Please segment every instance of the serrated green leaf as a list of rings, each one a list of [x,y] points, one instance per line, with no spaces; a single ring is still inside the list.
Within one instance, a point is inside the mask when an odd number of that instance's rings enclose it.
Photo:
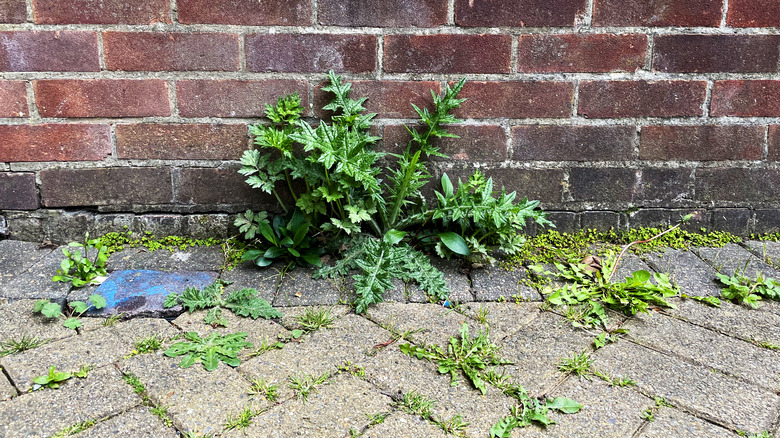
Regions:
[[[163,304],[163,308],[170,308],[174,307],[179,304],[179,300],[180,294],[176,293],[177,292],[173,292],[166,296],[166,297]]]

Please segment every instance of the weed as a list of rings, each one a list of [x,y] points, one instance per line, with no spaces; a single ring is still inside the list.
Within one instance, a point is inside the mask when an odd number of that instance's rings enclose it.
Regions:
[[[670,408],[674,408],[675,406],[670,403],[666,401],[664,397],[660,397],[656,396],[654,399],[657,408],[665,407]]]
[[[152,414],[160,418],[167,427],[172,427],[172,421],[168,413],[168,406],[162,405],[154,405],[149,407],[149,412]]]
[[[751,342],[755,345],[760,347],[763,348],[771,350],[780,350],[780,346],[776,345],[769,341],[763,341],[759,340],[751,339]]]
[[[236,356],[241,349],[254,347],[251,343],[245,342],[247,335],[246,331],[222,336],[214,330],[206,337],[202,337],[196,332],[187,332],[184,336],[190,342],[179,342],[174,344],[163,353],[170,357],[183,356],[179,367],[186,368],[200,362],[208,372],[216,369],[221,361],[233,367],[238,366],[242,361]]]
[[[646,410],[642,412],[641,418],[649,422],[654,422],[655,420],[655,416],[654,418],[655,411],[651,408],[647,408]]]
[[[593,370],[592,374],[600,378],[609,384],[610,386],[621,387],[635,386],[636,382],[629,378],[624,377],[620,377],[616,378],[603,371],[597,369]]]
[[[721,302],[719,298],[715,297],[705,296],[691,296],[683,293],[679,296],[684,299],[691,299],[698,302],[705,304],[709,306],[718,308],[721,306]]]
[[[539,399],[531,398],[523,387],[518,384],[503,382],[497,386],[504,394],[516,399],[519,404],[512,406],[509,416],[504,417],[491,427],[490,432],[491,438],[510,438],[512,429],[528,426],[534,422],[544,426],[556,423],[548,415],[551,410],[566,414],[574,414],[584,407],[573,400],[563,397]]]
[[[261,342],[261,345],[251,352],[248,356],[251,357],[259,356],[268,351],[278,349],[284,349],[284,343],[279,341],[271,343],[266,336]]]
[[[608,344],[616,342],[619,340],[619,336],[616,334],[609,334],[605,332],[600,333],[602,334],[597,335],[594,339],[594,345],[595,349],[602,348]]]
[[[17,339],[10,339],[0,342],[0,358],[9,355],[18,353],[36,348],[50,341],[47,339],[40,339],[36,336],[32,337],[25,334]]]
[[[561,359],[558,364],[558,368],[560,372],[574,374],[581,377],[586,376],[589,374],[592,363],[592,359],[588,355],[587,351],[583,351],[582,353]]]
[[[164,308],[171,308],[178,304],[191,313],[196,310],[203,309],[210,309],[204,319],[205,323],[214,326],[227,326],[227,321],[221,316],[222,308],[228,309],[238,316],[250,317],[254,319],[262,318],[269,319],[282,317],[282,313],[275,309],[265,300],[257,296],[257,290],[247,288],[232,292],[228,296],[223,296],[223,289],[228,283],[221,280],[217,280],[212,284],[201,290],[189,286],[182,294],[172,293],[167,296],[163,305]]]
[[[314,238],[307,235],[312,225],[304,216],[302,212],[296,208],[285,217],[278,215],[274,217],[273,228],[265,212],[254,213],[250,210],[243,214],[238,215],[234,225],[238,227],[240,232],[244,233],[244,238],[248,241],[254,241],[254,245],[261,249],[248,249],[242,256],[242,261],[251,260],[258,266],[263,267],[268,266],[277,260],[289,260],[291,264],[322,266],[320,257],[323,253],[322,248],[318,247]],[[260,239],[255,239],[255,235],[264,237],[264,241]]]
[[[82,325],[78,318],[80,317],[91,308],[100,309],[106,307],[106,300],[101,295],[93,294],[88,297],[89,303],[81,301],[73,301],[68,303],[69,309],[67,317],[63,324],[66,327],[74,330]],[[66,315],[62,313],[62,310],[59,304],[50,302],[48,299],[40,299],[34,302],[33,313],[40,313],[49,318],[55,319]]]
[[[72,425],[65,428],[59,432],[51,436],[50,438],[62,438],[68,436],[75,435],[88,429],[94,426],[100,420],[87,420]]]
[[[253,410],[249,407],[246,407],[245,409],[235,416],[231,415],[228,415],[226,424],[225,425],[225,430],[238,429],[242,430],[247,428],[251,423],[251,421],[255,414]]]
[[[749,438],[773,438],[771,434],[767,431],[762,431],[762,432],[750,435]]]
[[[328,378],[327,374],[322,374],[321,376],[317,377],[305,374],[295,374],[297,375],[288,377],[289,382],[288,386],[295,391],[297,396],[305,403],[309,395],[314,391],[315,391],[317,386],[326,383]]]
[[[115,313],[117,314],[113,314],[107,318],[102,323],[104,327],[111,327],[115,325],[122,317],[125,314],[121,313]]]
[[[137,376],[130,374],[123,375],[123,380],[132,387],[135,393],[139,395],[144,395],[146,390],[143,384]]]
[[[162,347],[163,340],[162,336],[158,334],[154,334],[138,340],[134,343],[135,351],[139,354],[144,354],[154,352],[158,350]]]
[[[448,434],[454,435],[458,437],[466,437],[466,430],[469,422],[464,421],[460,414],[457,414],[448,420],[443,421],[439,420],[434,420],[435,424]]]
[[[365,378],[365,369],[362,367],[357,365],[353,365],[350,361],[346,361],[337,367],[339,372],[346,372],[350,374],[355,377],[361,378]]]
[[[404,393],[399,405],[406,412],[417,415],[424,419],[431,419],[432,411],[436,403],[436,401],[425,396],[415,391]]]
[[[71,373],[56,371],[55,366],[51,366],[48,371],[47,375],[37,377],[33,379],[33,383],[40,385],[43,387],[47,387],[52,389],[56,389],[60,388],[62,382],[64,382],[73,377],[73,374]]]
[[[335,321],[330,308],[321,308],[317,309],[313,308],[306,308],[303,314],[296,317],[295,319],[305,331],[315,331],[321,328],[330,328]]]
[[[488,317],[490,313],[489,309],[480,306],[475,313],[475,319],[481,324],[486,325],[487,323],[487,317]]]
[[[270,402],[276,402],[278,398],[278,385],[270,385],[265,379],[261,378],[251,378],[251,383],[249,393],[252,396],[260,396],[264,398]]]
[[[729,276],[717,273],[717,277],[720,282],[727,286],[721,290],[721,295],[725,298],[735,303],[740,304],[747,305],[755,309],[759,307],[758,301],[764,298],[772,300],[780,301],[780,283],[772,278],[765,278],[760,272],[754,280],[739,273]]]
[[[107,276],[105,266],[108,259],[108,249],[100,239],[89,239],[88,232],[85,236],[84,243],[74,242],[69,243],[67,247],[62,249],[63,254],[67,257],[61,263],[56,275],[52,277],[52,281],[59,282],[68,282],[72,283],[74,287],[82,287],[88,284],[96,283],[99,276]],[[94,252],[94,260],[89,260],[88,252]],[[67,248],[81,248],[72,251]]]
[[[208,434],[206,435],[202,435],[197,432],[183,432],[182,435],[183,438],[213,438],[213,433]]]
[[[366,414],[368,418],[369,422],[369,426],[371,426],[383,423],[385,420],[390,414],[389,412],[387,413],[379,413],[371,415],[367,414]]]
[[[79,369],[79,370],[72,374],[76,377],[81,378],[86,378],[89,373],[90,372],[95,369],[94,365],[82,365]]]

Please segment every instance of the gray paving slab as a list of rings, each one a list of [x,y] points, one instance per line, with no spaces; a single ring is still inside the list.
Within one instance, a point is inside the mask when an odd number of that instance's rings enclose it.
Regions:
[[[500,303],[492,302],[470,303],[464,305],[465,313],[477,322],[481,319],[480,314],[485,320],[485,324],[480,324],[489,328],[489,333],[490,339],[494,341],[503,339],[508,336],[523,328],[534,321],[541,313],[539,309],[541,303],[531,302],[523,302],[517,303],[510,301]]]
[[[33,313],[35,300],[19,300],[8,303],[0,304],[0,341],[20,340],[23,337],[37,337],[40,339],[48,339],[52,340],[59,339],[76,335],[76,331],[67,328],[62,325],[63,320],[49,318],[39,313]]]
[[[642,270],[648,271],[652,274],[654,273],[653,269],[648,265],[638,256],[627,251],[618,263],[618,265],[612,278],[613,281],[624,281],[627,277],[632,276],[635,271]],[[655,281],[651,278],[653,282]]]
[[[673,249],[668,249],[664,252],[652,252],[644,255],[645,262],[657,272],[667,273],[672,281],[679,286],[682,293],[693,296],[719,296],[720,288],[715,282],[716,277],[714,269],[690,251]]]
[[[118,416],[100,422],[83,432],[77,434],[72,436],[79,438],[101,438],[114,436],[119,437],[148,438],[176,438],[179,436],[173,428],[165,426],[159,418],[149,412],[149,407],[141,406],[132,409]]]
[[[52,277],[56,274],[61,262],[64,258],[63,254],[59,251],[53,251],[43,257],[21,275],[18,275],[6,283],[0,290],[2,297],[6,298],[10,301],[22,299],[49,299],[54,302],[63,303],[71,287],[71,283],[59,282],[53,282]]]
[[[461,303],[474,301],[474,296],[467,276],[461,270],[459,260],[453,259],[448,261],[437,257],[431,257],[431,264],[443,274],[443,278],[449,289],[449,301],[456,303]],[[436,300],[435,297],[430,296],[425,292],[420,290],[416,282],[412,281],[405,285],[404,295],[408,298],[409,302],[416,303],[428,303]],[[395,299],[399,303],[401,300]]]
[[[54,251],[50,248],[39,249],[39,244],[31,242],[27,242],[12,240],[0,240],[0,292],[4,289],[5,285],[37,263],[45,256]]]
[[[115,367],[109,366],[92,372],[84,379],[72,378],[56,390],[45,389],[28,394],[24,394],[7,402],[0,403],[0,435],[5,438],[28,437],[48,437],[68,427],[84,421],[101,419],[118,414],[139,405],[141,400],[123,380]]]
[[[471,270],[470,276],[476,301],[488,301],[513,300],[516,298],[522,301],[541,301],[542,297],[536,290],[530,287],[527,283],[530,279],[525,268],[520,267],[516,267],[512,269],[507,269],[500,267],[489,267]]]
[[[174,326],[165,319],[153,318],[137,318],[129,320],[117,322],[116,324],[108,329],[118,335],[122,341],[128,344],[133,344],[140,339],[155,335],[167,340],[181,333]]]
[[[285,307],[309,305],[331,305],[348,303],[352,294],[344,285],[343,279],[339,278],[331,279],[316,279],[310,278],[316,269],[299,267],[285,274],[273,303],[274,307]]]
[[[446,438],[447,434],[443,430],[418,416],[398,411],[390,414],[382,423],[369,427],[361,437],[368,438],[385,438],[389,437],[400,438],[418,438],[422,437],[431,438]]]
[[[351,311],[351,307],[344,305],[334,305],[332,306],[306,306],[288,307],[281,309],[283,316],[279,322],[283,326],[289,330],[303,329],[299,319],[302,316],[307,313],[317,313],[327,311],[333,319],[334,321],[339,318],[347,314]]]
[[[643,438],[715,438],[738,437],[739,435],[733,432],[686,413],[676,409],[666,408],[662,408],[654,415],[655,421],[648,423],[642,430],[638,437]]]
[[[762,261],[761,259],[741,246],[736,244],[727,244],[720,248],[714,248],[702,247],[692,249],[696,254],[711,266],[718,272],[730,276],[738,272],[750,278],[755,278],[760,272],[766,277],[771,277],[780,279],[780,272]]]
[[[663,397],[674,406],[694,413],[698,416],[728,427],[755,433],[771,427],[780,407],[780,396],[735,378],[727,376],[709,368],[689,363],[678,358],[660,353],[627,341],[621,341],[598,350],[594,355],[594,366],[610,374],[628,377],[635,381],[637,389],[651,396]]]
[[[231,270],[224,270],[219,278],[231,283],[224,288],[225,292],[250,288],[258,291],[258,296],[271,303],[273,302],[281,279],[281,274],[282,264],[276,263],[264,268],[260,268],[252,263],[246,262],[236,266]]]
[[[0,373],[0,401],[6,401],[17,395],[17,391],[13,386],[8,380],[4,374]]]
[[[386,303],[381,303],[368,309],[367,314],[368,318],[382,326],[387,327],[400,334],[409,331],[418,331],[410,334],[408,338],[417,343],[442,345],[445,349],[451,336],[457,336],[459,329],[464,322],[469,323],[473,330],[478,325],[468,317],[438,304],[422,304],[412,303],[408,304]]]
[[[127,248],[111,255],[107,264],[107,270],[111,271],[118,270],[145,269],[164,271],[220,271],[225,261],[221,248],[217,246],[210,247],[190,247],[183,251],[171,251],[164,249],[150,251],[145,248]]]
[[[768,241],[754,241],[746,241],[742,243],[748,250],[758,257],[764,262],[776,269],[780,269],[780,242]]]

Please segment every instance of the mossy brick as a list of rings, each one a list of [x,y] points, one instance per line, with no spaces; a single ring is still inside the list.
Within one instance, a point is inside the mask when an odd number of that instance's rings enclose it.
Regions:
[[[138,159],[183,160],[236,160],[240,158],[243,152],[247,147],[247,136],[246,125],[242,124],[160,124],[142,123],[116,125],[116,133],[117,151],[119,158]]]
[[[0,292],[1,296],[10,300],[27,299],[49,299],[54,302],[63,303],[71,286],[69,283],[59,282],[53,282],[52,277],[60,267],[61,261],[65,258],[61,251],[54,251],[49,253],[34,263],[28,270],[5,283],[3,288]]]
[[[0,125],[0,161],[11,162],[78,161],[97,161],[105,159],[111,152],[112,146],[111,141],[110,126],[103,124],[41,124],[37,125]]]
[[[624,228],[627,223],[623,214],[617,212],[607,211],[586,211],[581,213],[581,225],[583,229],[592,229],[601,231],[618,230]]]
[[[331,70],[338,72],[363,73],[375,71],[376,59],[377,37],[373,35],[343,34],[299,34],[286,33],[282,34],[246,34],[247,69],[252,72],[319,72]]]
[[[0,4],[0,23],[24,23],[27,19],[27,9],[25,0],[3,0]]]
[[[448,434],[432,423],[423,419],[417,415],[397,411],[390,414],[383,422],[369,427],[362,436],[369,438],[384,438],[390,436],[397,438],[415,438],[419,437],[440,438],[446,438]]]
[[[165,0],[106,0],[99,2],[87,0],[76,0],[65,2],[54,0],[33,0],[32,4],[35,24],[138,24],[171,23],[170,10],[170,4]]]
[[[554,230],[560,233],[574,233],[580,229],[580,222],[581,214],[576,212],[560,211],[548,211],[547,217],[555,226]]]
[[[301,105],[304,109],[304,115],[308,114],[309,103],[308,94],[308,82],[301,80],[276,79],[254,80],[224,79],[190,79],[176,81],[177,98],[180,115],[184,117],[264,117],[266,104],[275,104],[278,98],[296,92],[301,99]]]
[[[761,160],[765,129],[761,126],[739,125],[711,126],[644,126],[641,133],[639,151],[640,158],[646,160],[685,160],[708,161],[739,160]]]
[[[424,0],[420,1],[402,0],[351,0],[347,1],[333,0],[318,1],[318,23],[324,25],[354,27],[436,27],[446,24],[448,12],[446,0]]]
[[[168,214],[163,213],[159,214],[146,214],[133,216],[129,225],[129,229],[124,229],[137,235],[152,237],[155,236],[178,236],[183,235],[183,216],[176,214]],[[138,251],[147,251],[146,247],[138,247]],[[155,255],[164,260],[163,253]]]
[[[497,301],[501,299],[514,300],[516,297],[522,301],[541,301],[541,297],[537,291],[530,287],[527,283],[530,279],[525,268],[519,267],[514,267],[510,269],[499,267],[486,266],[488,267],[471,270],[470,275],[473,290],[475,294],[476,301]]]
[[[588,126],[556,125],[520,125],[511,128],[513,149],[512,159],[520,161],[615,161],[632,159],[634,155],[634,143],[636,135],[636,128],[629,126]]]
[[[148,205],[170,203],[172,199],[170,168],[164,167],[146,167],[142,168],[123,167],[119,168],[69,169],[54,169],[42,170],[40,173],[43,204],[48,207],[55,207],[144,204]]]
[[[252,188],[245,182],[246,177],[237,173],[237,169],[225,168],[193,168],[181,168],[176,201],[185,204],[225,204],[256,205],[276,205],[277,201],[272,195]]]
[[[378,118],[418,118],[417,114],[412,106],[414,104],[421,108],[433,109],[433,100],[431,92],[441,95],[441,83],[433,81],[359,81],[351,81],[352,86],[350,94],[354,100],[359,97],[367,97],[368,99],[363,105],[368,113],[377,113]],[[314,114],[319,117],[329,117],[333,112],[321,109],[335,96],[322,90],[330,81],[324,81],[314,86]]]
[[[633,228],[648,227],[662,229],[670,225],[672,216],[670,211],[668,209],[656,208],[644,208],[628,213],[628,218],[630,227]]]
[[[575,201],[631,201],[635,195],[637,180],[635,169],[621,168],[603,168],[578,167],[570,169],[569,190]]]
[[[775,198],[775,194],[780,188],[780,172],[775,170],[747,168],[709,168],[696,170],[696,184],[695,191],[697,201],[726,201],[746,203],[751,202],[772,202]]]
[[[437,304],[429,304],[413,303],[409,304],[389,303],[381,303],[368,308],[367,317],[379,325],[398,334],[402,334],[406,332],[415,332],[408,335],[410,341],[426,345],[439,345],[446,349],[450,338],[457,335],[463,323],[467,323],[475,335],[478,330],[478,323],[466,316]]]
[[[312,24],[312,0],[281,0],[270,2],[259,2],[252,0],[231,0],[215,2],[208,0],[179,0],[177,4],[179,22],[183,24],[216,24],[262,26],[266,25],[279,26],[304,26]]]
[[[780,35],[659,35],[654,38],[653,70],[665,72],[690,73],[716,73],[720,72],[739,73],[762,73],[776,72],[780,53],[777,48],[780,43]]]
[[[780,4],[772,0],[730,0],[726,24],[732,27],[780,27]]]
[[[457,117],[482,119],[487,118],[506,118],[515,119],[538,118],[566,118],[570,117],[572,110],[574,91],[573,83],[554,81],[467,81],[458,97],[467,99],[454,113]]]
[[[7,80],[0,80],[0,117],[5,117],[12,118],[29,116],[27,101],[26,86],[25,81]]]
[[[383,70],[389,73],[457,73],[461,74],[476,73],[510,73],[511,39],[510,35],[472,34],[400,35],[388,35],[384,37],[384,47]]]
[[[458,125],[450,127],[446,127],[447,131],[460,137],[458,138],[444,137],[440,139],[434,139],[432,145],[440,148],[440,152],[448,156],[448,158],[440,157],[431,157],[430,160],[441,161],[460,161],[501,162],[507,159],[507,146],[508,140],[503,128],[496,125]],[[388,125],[384,127],[383,140],[383,150],[394,153],[402,154],[411,140],[411,136],[405,125]],[[420,132],[424,131],[417,127]]]
[[[539,309],[541,303],[516,302],[510,298],[507,302],[468,303],[464,305],[466,315],[472,318],[480,326],[475,326],[473,322],[469,322],[469,327],[478,331],[487,329],[491,341],[495,342],[499,341],[532,324],[541,313]],[[484,315],[485,323],[480,322],[481,317],[480,314]]]
[[[97,40],[96,32],[61,30],[59,31],[0,31],[0,43],[5,47],[14,47],[12,54],[7,51],[0,52],[0,71],[21,72],[51,71],[58,72],[95,72],[100,70]]]
[[[642,27],[646,26],[655,27],[718,27],[721,21],[722,3],[708,0],[655,0],[651,1],[633,0],[629,1],[621,0],[595,0],[594,4],[593,21],[594,26]]]
[[[723,438],[727,437],[734,438],[741,436],[733,432],[679,410],[668,408],[662,408],[654,414],[654,421],[648,423],[637,436],[639,438],[664,438],[673,436],[677,438]]]
[[[152,414],[148,407],[143,406],[134,408],[115,417],[110,418],[100,422],[82,432],[75,435],[76,438],[101,438],[109,436],[123,436],[141,438],[176,438],[180,436],[175,429],[166,426],[161,419]]]
[[[72,117],[76,118],[170,116],[171,112],[168,94],[168,83],[160,79],[89,79],[85,80],[69,79],[44,79],[33,81],[37,107],[42,117]]]
[[[721,290],[714,281],[716,273],[712,268],[693,253],[686,250],[667,249],[663,252],[654,252],[646,254],[643,258],[656,272],[667,274],[670,278],[680,289],[682,293],[693,296],[719,296]]]
[[[110,31],[102,33],[107,70],[134,71],[238,71],[240,67],[239,52],[239,38],[238,34],[210,32],[119,32]]]
[[[644,66],[647,47],[647,36],[639,34],[567,34],[553,35],[530,34],[519,36],[518,57],[518,71],[532,73],[580,72],[601,73],[620,71],[634,72]]]
[[[706,81],[678,81],[582,81],[579,90],[579,103],[578,114],[588,118],[662,117],[702,116],[703,112],[702,108],[706,95]]]
[[[0,319],[3,323],[0,327],[0,342],[19,341],[24,338],[37,338],[42,341],[51,341],[78,335],[76,331],[67,328],[62,325],[62,320],[49,318],[41,314],[32,312],[36,301],[24,299],[0,304]]]
[[[755,209],[755,219],[753,231],[758,234],[767,233],[776,233],[780,232],[780,211],[777,209]]]
[[[711,115],[715,117],[724,116],[749,117],[780,117],[780,80],[722,80],[715,81],[712,92]]]
[[[587,6],[585,0],[554,0],[550,1],[536,0],[522,0],[508,3],[500,0],[491,0],[476,2],[465,0],[456,0],[455,5],[455,22],[458,26],[467,27],[570,27],[574,26],[579,18],[586,13]]]
[[[0,172],[0,209],[5,210],[34,210],[40,207],[40,202],[38,198],[38,192],[35,181],[35,175],[32,173],[20,173]]]

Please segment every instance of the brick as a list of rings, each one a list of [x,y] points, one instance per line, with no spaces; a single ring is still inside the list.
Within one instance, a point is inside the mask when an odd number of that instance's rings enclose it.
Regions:
[[[521,125],[512,128],[513,160],[542,161],[601,161],[628,160],[633,158],[634,142],[636,128],[632,126],[591,126],[549,125]]]
[[[376,65],[377,37],[372,35],[351,34],[347,35],[331,34],[293,34],[254,34],[246,36],[247,68],[254,72],[312,72],[321,73],[332,69],[338,72],[347,72],[358,73],[375,71]]]
[[[100,70],[97,42],[97,35],[93,32],[71,31],[6,31],[0,33],[0,71],[28,72],[33,71],[54,71],[58,72],[73,71],[87,71],[92,72]]]
[[[38,198],[38,194],[35,182],[35,175],[32,173],[16,173],[0,172],[0,210],[34,210],[38,208],[40,204]]]
[[[369,113],[377,113],[379,118],[415,118],[419,117],[410,104],[414,104],[421,108],[426,107],[432,110],[433,106],[431,90],[438,94],[442,93],[440,82],[428,81],[353,81],[350,95],[354,99],[362,97],[369,97],[364,106]],[[331,113],[320,109],[329,102],[333,96],[322,91],[324,82],[314,88],[314,101],[315,115],[322,117]]]
[[[0,0],[0,23],[22,23],[27,21],[27,13],[25,0]]]
[[[727,18],[727,25],[734,27],[780,27],[780,3],[775,0],[730,0]]]
[[[775,202],[780,188],[780,171],[756,168],[708,168],[696,170],[696,199],[703,201],[759,202]]]
[[[636,191],[636,170],[624,168],[571,168],[569,182],[569,189],[574,201],[625,202],[633,199]]]
[[[254,118],[264,116],[265,104],[274,104],[278,98],[292,93],[297,92],[302,101],[301,105],[305,108],[309,108],[308,95],[308,82],[301,80],[272,79],[264,80],[183,80],[176,83],[179,111],[180,115],[186,117],[249,117]],[[305,110],[304,115],[309,112]]]
[[[466,83],[458,97],[467,99],[455,113],[458,117],[475,118],[567,118],[571,115],[574,90],[573,84],[565,82],[529,81],[517,81],[483,82],[472,81]]]
[[[499,26],[524,27],[572,27],[579,17],[585,14],[587,7],[585,0],[517,0],[509,2],[500,0],[483,0],[479,1],[467,0],[455,0],[455,21],[458,26],[495,27]]]
[[[202,23],[211,24],[242,25],[253,25],[303,26],[312,24],[312,0],[221,0],[217,2],[210,0],[177,0],[179,23],[188,24]]]
[[[504,186],[507,192],[516,191],[519,199],[526,197],[532,200],[539,200],[546,203],[561,203],[561,190],[564,172],[560,169],[528,169],[500,168],[494,169],[480,170],[488,177],[492,177],[494,181],[494,190],[499,190]],[[453,169],[445,171],[454,183],[460,178],[465,181],[473,173],[474,169]]]
[[[722,1],[701,0],[594,0],[593,26],[611,26],[628,27],[645,26],[668,27],[718,27],[721,21],[722,11]]]
[[[238,35],[225,33],[129,32],[103,32],[103,40],[106,65],[109,70],[144,71],[238,71],[240,67]]]
[[[327,25],[358,27],[364,26],[371,27],[434,27],[446,24],[447,18],[447,0],[321,0],[318,4],[318,19],[320,24]]]
[[[584,81],[580,84],[579,95],[579,114],[591,118],[650,117],[668,117],[699,116],[703,114],[702,106],[706,93],[706,82],[698,81]]]
[[[778,60],[780,56],[780,35],[664,35],[655,37],[654,42],[653,67],[654,71],[689,73],[699,72],[704,73],[727,72],[738,73],[761,72],[777,72]]]
[[[33,0],[34,21],[38,24],[138,24],[171,23],[170,10],[170,2],[166,0],[72,0],[65,1],[54,0]]]
[[[748,236],[753,213],[751,209],[745,209],[725,208],[723,209],[714,209],[712,213],[713,215],[713,221],[712,226],[714,230],[723,231],[742,236]]]
[[[0,117],[25,117],[29,116],[27,101],[26,86],[24,81],[12,81],[0,80]]]
[[[149,167],[143,168],[117,167],[115,168],[69,169],[47,169],[40,172],[43,203],[46,207],[64,207],[110,205],[115,206],[128,205],[149,205],[170,203],[172,198],[171,172],[169,167]]]
[[[691,190],[692,186],[691,169],[683,168],[646,168],[641,171],[641,179],[639,179],[634,200],[642,200],[646,203],[661,204],[656,206],[667,206],[671,204],[692,200],[693,196]]]
[[[112,146],[109,126],[100,124],[42,124],[38,125],[0,125],[0,162],[10,162],[81,161],[102,160],[111,154]]]
[[[245,124],[160,124],[143,123],[137,124],[117,125],[116,130],[117,151],[120,158],[137,159],[185,160],[200,159],[239,159],[242,153],[247,147],[247,129]]]
[[[755,233],[776,233],[780,232],[780,210],[776,209],[756,209],[755,226]]]
[[[780,125],[770,125],[768,133],[768,159],[775,161],[780,161]]]
[[[96,79],[94,80],[41,80],[33,82],[37,106],[42,117],[124,117],[167,116],[171,115],[167,81],[157,79],[137,80],[113,79]]]
[[[535,73],[552,72],[589,72],[636,71],[644,66],[647,47],[647,36],[638,34],[563,34],[549,35],[529,34],[519,36],[518,59],[518,71]]]
[[[438,35],[389,35],[385,37],[384,52],[384,71],[392,73],[416,72],[424,73],[510,73],[511,35]]]
[[[769,80],[728,80],[715,82],[712,93],[711,116],[760,117],[775,117],[780,116],[780,80],[775,81]]]
[[[760,160],[762,155],[765,127],[758,126],[730,125],[732,126],[646,126],[642,128],[640,139],[640,159],[653,160],[696,160],[701,161],[724,160]]]
[[[182,168],[176,200],[177,202],[189,204],[257,204],[263,202],[276,203],[272,195],[267,194],[258,189],[253,189],[243,180],[247,179],[238,173],[236,169],[192,168]]]
[[[440,152],[448,155],[450,160],[465,161],[504,161],[507,157],[507,137],[502,127],[491,125],[457,125],[448,127],[448,131],[461,137],[459,138],[443,138],[434,140],[433,145],[440,148]],[[383,146],[384,151],[401,154],[405,149],[412,137],[403,125],[389,125],[384,127]]]

